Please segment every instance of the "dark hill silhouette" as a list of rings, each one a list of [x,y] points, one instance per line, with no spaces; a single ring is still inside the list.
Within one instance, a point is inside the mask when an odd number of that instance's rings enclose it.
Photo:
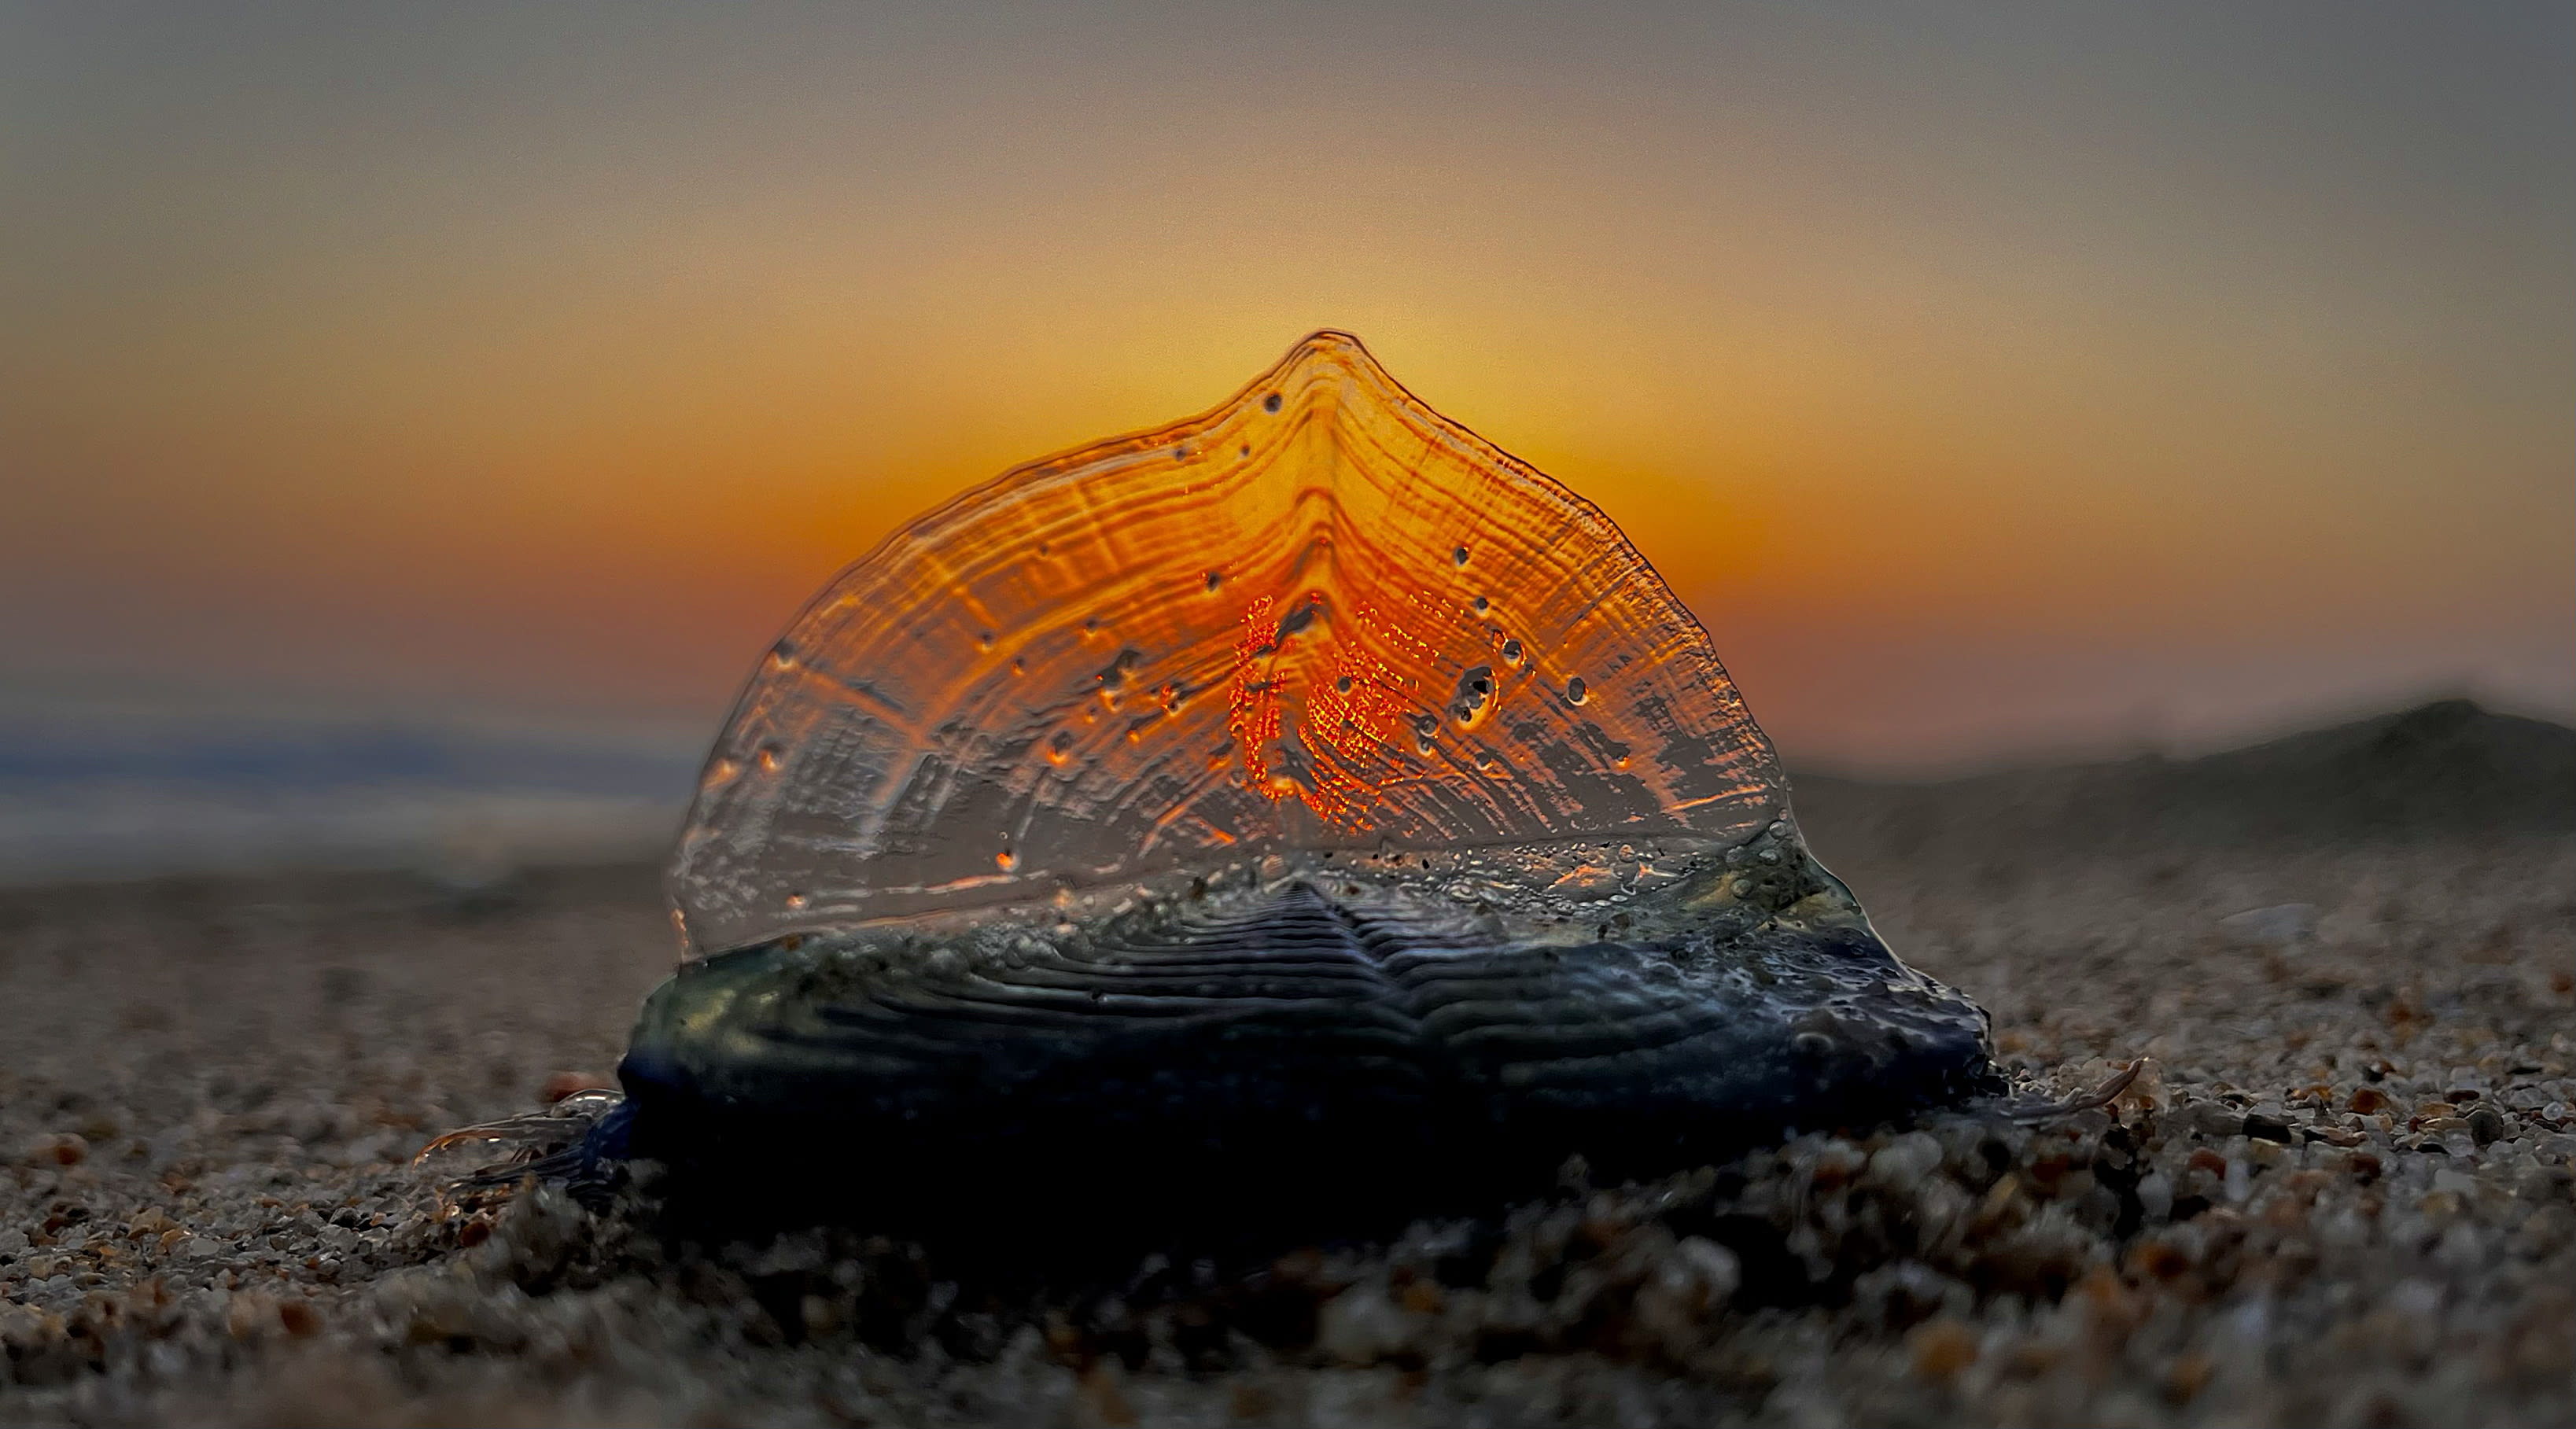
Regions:
[[[1903,855],[1946,840],[2046,839],[2069,852],[2260,842],[2341,843],[2576,831],[2576,728],[2489,711],[2466,699],[2454,699],[2184,761],[2148,756],[2122,761],[2007,771],[1932,783],[1896,784],[1805,774],[1792,777],[1797,815],[1831,861],[1836,846]]]

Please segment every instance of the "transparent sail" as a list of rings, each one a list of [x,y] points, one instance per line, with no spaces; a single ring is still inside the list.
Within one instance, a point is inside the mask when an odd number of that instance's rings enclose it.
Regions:
[[[1423,405],[1344,333],[1317,332],[1232,399],[1205,414],[1019,467],[922,518],[844,571],[802,612],[761,663],[711,753],[671,871],[674,912],[693,951],[712,952],[792,931],[1042,898],[1180,868],[1322,849],[1470,851],[1658,838],[1714,848],[1739,842],[1786,812],[1786,790],[1775,759],[1698,624],[1606,516],[1570,491]]]

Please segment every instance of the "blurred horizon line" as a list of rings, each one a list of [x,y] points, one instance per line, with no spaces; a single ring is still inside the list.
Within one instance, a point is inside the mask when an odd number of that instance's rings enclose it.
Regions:
[[[121,681],[113,694],[0,684],[0,886],[109,882],[151,877],[251,873],[408,870],[455,892],[488,888],[531,866],[659,861],[690,800],[708,740],[679,734],[676,720],[614,721],[502,711],[389,707],[375,700],[328,704],[207,695],[195,705]],[[2181,762],[2464,697],[2493,712],[2576,728],[2570,712],[2453,688],[2343,705],[2192,740],[2078,738],[1960,757],[1872,762],[1786,748],[1782,760],[1791,778],[1922,786],[2024,769],[2060,768],[2152,757]]]
[[[0,785],[29,776],[43,760],[29,753],[25,740],[50,740],[57,749],[177,734],[276,736],[295,729],[568,750],[651,761],[685,758],[693,776],[721,725],[721,708],[700,719],[667,709],[619,710],[560,702],[517,705],[478,699],[426,700],[350,690],[250,690],[203,683],[156,682],[120,675],[76,674],[54,678],[0,675]],[[2465,699],[2491,711],[2576,727],[2576,704],[2468,676],[2450,679],[2393,679],[2348,692],[2233,706],[2230,713],[2177,725],[2149,706],[2127,722],[2060,720],[2057,732],[2038,734],[2003,723],[1929,747],[1894,753],[1870,753],[1868,736],[1812,739],[1791,722],[1765,719],[1761,700],[1748,693],[1751,712],[1790,770],[1877,780],[1926,781],[2020,767],[2041,767],[2150,754],[2191,758],[2445,700]]]

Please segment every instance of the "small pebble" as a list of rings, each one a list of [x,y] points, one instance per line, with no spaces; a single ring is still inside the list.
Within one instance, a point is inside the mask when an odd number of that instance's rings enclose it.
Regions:
[[[1956,1320],[1941,1318],[1919,1325],[1906,1337],[1912,1370],[1917,1377],[1935,1383],[1947,1383],[1974,1362],[1978,1353],[1977,1338],[1970,1328]]]
[[[61,1132],[42,1138],[31,1157],[37,1162],[66,1167],[79,1165],[89,1157],[89,1141],[76,1132]]]
[[[594,1090],[616,1090],[618,1085],[614,1078],[591,1072],[565,1070],[557,1072],[548,1077],[540,1093],[543,1102],[550,1105],[580,1092]]]

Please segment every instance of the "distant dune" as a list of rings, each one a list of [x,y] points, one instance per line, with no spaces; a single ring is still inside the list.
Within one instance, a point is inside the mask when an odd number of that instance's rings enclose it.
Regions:
[[[2342,843],[2576,831],[2576,730],[2544,721],[2490,712],[2467,700],[2449,700],[2184,761],[2150,756],[2114,762],[2015,770],[1924,784],[1862,781],[1817,774],[1792,774],[1795,809],[1830,861],[1838,847],[1904,857],[1953,841],[1969,846],[2006,839],[2045,842],[2069,852],[2108,852],[2260,842]]]
[[[519,865],[661,859],[684,808],[702,751],[694,744],[369,724],[290,724],[173,718],[15,723],[0,716],[0,883],[279,869],[411,868],[469,884]],[[1921,784],[1793,773],[1796,812],[1830,863],[1844,852],[1909,857],[1955,842],[1965,852],[2000,839],[2044,841],[2074,853],[2281,839],[2324,843],[2576,829],[2576,730],[2452,700],[2187,761],[2156,758],[2024,769]]]

